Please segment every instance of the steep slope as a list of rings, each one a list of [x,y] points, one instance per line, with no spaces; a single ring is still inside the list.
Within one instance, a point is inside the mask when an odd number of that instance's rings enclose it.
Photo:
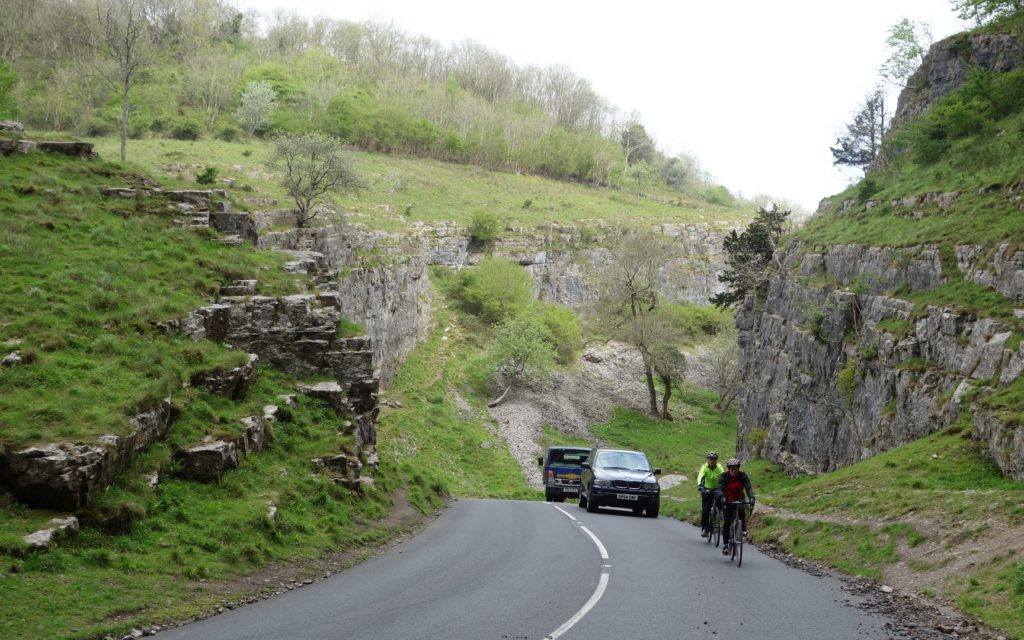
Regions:
[[[830,471],[954,424],[969,430],[1005,474],[1024,479],[1024,404],[1021,399],[1024,388],[1024,254],[1019,243],[1024,227],[1021,186],[1024,175],[1024,90],[1020,39],[1010,34],[984,32],[957,36],[936,44],[900,99],[899,113],[904,122],[886,141],[886,164],[873,169],[858,186],[823,202],[816,217],[791,239],[782,256],[783,269],[773,275],[766,299],[749,298],[739,313],[745,385],[740,401],[740,450],[746,456],[761,454],[797,471]]]

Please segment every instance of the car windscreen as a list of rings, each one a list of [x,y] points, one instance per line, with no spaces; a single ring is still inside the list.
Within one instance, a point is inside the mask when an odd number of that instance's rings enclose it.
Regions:
[[[589,450],[578,451],[551,449],[549,464],[554,465],[571,465],[578,466],[588,458]]]
[[[614,468],[643,471],[650,471],[651,467],[645,455],[638,452],[616,451],[607,451],[598,453],[595,466],[603,468]]]

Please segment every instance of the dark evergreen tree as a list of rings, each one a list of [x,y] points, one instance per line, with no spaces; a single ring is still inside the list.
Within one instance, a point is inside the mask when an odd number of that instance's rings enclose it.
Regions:
[[[863,104],[851,123],[846,125],[847,135],[837,138],[835,147],[830,147],[834,159],[833,164],[859,167],[866,171],[867,167],[877,156],[881,148],[883,139],[889,128],[891,117],[886,111],[885,98],[882,89],[876,89],[865,96]]]
[[[726,237],[723,243],[725,253],[726,269],[719,277],[719,281],[728,285],[729,289],[712,297],[710,301],[718,308],[725,308],[733,306],[744,300],[749,293],[764,294],[768,280],[770,267],[776,259],[776,253],[781,239],[785,232],[785,224],[791,212],[773,206],[771,210],[760,209],[756,218],[742,233],[738,234],[733,230]]]

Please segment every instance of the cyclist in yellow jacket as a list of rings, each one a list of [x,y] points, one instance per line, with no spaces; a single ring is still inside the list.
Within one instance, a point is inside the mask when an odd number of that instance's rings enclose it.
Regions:
[[[701,535],[704,536],[709,525],[709,516],[712,505],[716,497],[719,481],[719,476],[725,472],[725,468],[718,462],[718,454],[714,451],[710,451],[707,455],[707,462],[702,465],[697,477],[698,489],[702,496],[701,527]]]

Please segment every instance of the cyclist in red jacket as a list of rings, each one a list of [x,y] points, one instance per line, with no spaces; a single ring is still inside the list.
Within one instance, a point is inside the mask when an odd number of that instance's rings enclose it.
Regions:
[[[744,507],[732,504],[744,501],[744,493],[748,498],[752,510],[755,503],[755,497],[750,480],[746,474],[740,470],[740,461],[734,458],[727,461],[726,465],[727,471],[719,477],[719,487],[720,499],[724,504],[723,541],[722,554],[729,555],[730,527],[737,510],[745,533],[746,530],[746,515]]]

